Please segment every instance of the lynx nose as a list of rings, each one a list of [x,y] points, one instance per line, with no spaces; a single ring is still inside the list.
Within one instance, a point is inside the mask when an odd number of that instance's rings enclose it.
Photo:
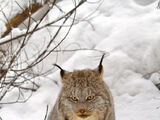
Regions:
[[[86,118],[90,116],[90,115],[86,109],[79,109],[77,113],[78,116],[82,118]]]
[[[84,114],[88,112],[84,109],[80,109],[79,112],[79,113]]]

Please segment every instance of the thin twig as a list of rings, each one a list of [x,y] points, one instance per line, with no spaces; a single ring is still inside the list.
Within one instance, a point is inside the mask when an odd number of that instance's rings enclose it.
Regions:
[[[47,120],[48,112],[48,108],[49,108],[47,104],[47,106],[45,115],[44,120]]]

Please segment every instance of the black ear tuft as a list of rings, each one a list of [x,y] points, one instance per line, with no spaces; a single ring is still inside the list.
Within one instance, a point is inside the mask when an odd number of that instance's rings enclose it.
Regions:
[[[105,53],[104,53],[101,58],[98,68],[99,73],[102,73],[103,71],[103,67],[102,63],[105,55]]]
[[[60,73],[60,74],[63,79],[64,73],[65,71],[58,65],[56,64],[52,64],[57,67],[61,70]]]
[[[99,73],[101,73],[103,68],[102,64],[101,66],[100,64],[98,68]]]

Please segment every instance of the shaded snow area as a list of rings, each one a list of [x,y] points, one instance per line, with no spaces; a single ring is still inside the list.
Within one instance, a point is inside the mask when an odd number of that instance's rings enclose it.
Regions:
[[[61,46],[61,48],[67,47],[68,49],[83,48],[92,48],[102,50],[108,52],[110,55],[104,59],[103,65],[104,67],[104,80],[108,85],[112,92],[115,104],[116,120],[160,120],[160,91],[155,86],[152,81],[158,81],[160,77],[159,73],[156,73],[146,78],[145,75],[149,73],[155,72],[160,70],[160,10],[157,9],[158,1],[154,0],[104,0],[103,3],[91,4],[92,0],[90,2],[83,4],[77,11],[77,19],[85,18],[90,15],[87,20],[75,25],[66,39]],[[0,107],[0,117],[4,120],[43,120],[45,115],[47,105],[49,105],[49,112],[53,106],[62,85],[60,81],[59,71],[56,67],[56,71],[52,74],[37,80],[40,87],[26,103],[6,104]],[[66,70],[71,71],[75,69],[95,68],[98,65],[101,53],[94,51],[78,51],[76,52],[62,53],[59,55],[57,64]],[[32,38],[33,40],[38,39],[37,44],[43,43],[48,38],[48,31],[43,30],[36,33]],[[44,63],[45,65],[44,70],[49,67],[55,62],[54,55],[50,55]],[[70,2],[67,0],[59,3],[61,5],[65,5],[64,9],[70,9]],[[48,21],[52,18],[56,11],[52,10],[48,17]],[[9,99],[14,98],[14,94],[7,97]],[[53,82],[58,80],[58,85]],[[5,0],[0,0],[1,2],[5,2]],[[63,33],[58,36],[61,37]]]

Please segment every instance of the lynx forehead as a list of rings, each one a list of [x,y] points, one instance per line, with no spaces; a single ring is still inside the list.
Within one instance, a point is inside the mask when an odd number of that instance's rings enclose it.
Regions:
[[[93,85],[94,85],[98,82],[100,82],[97,80],[101,79],[97,73],[93,70],[77,70],[75,71],[71,72],[73,73],[68,73],[68,75],[64,76],[63,80],[66,81],[66,85],[67,83],[70,84],[72,86],[77,87],[81,87],[79,86],[83,87],[87,87]]]

